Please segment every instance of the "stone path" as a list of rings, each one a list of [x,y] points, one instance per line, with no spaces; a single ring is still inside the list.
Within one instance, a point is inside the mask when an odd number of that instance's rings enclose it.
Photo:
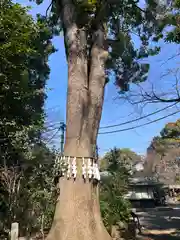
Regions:
[[[173,205],[175,206],[161,207],[147,210],[146,212],[140,212],[138,213],[140,220],[140,222],[143,227],[142,233],[143,234],[139,235],[139,239],[146,240],[180,240],[180,205]]]

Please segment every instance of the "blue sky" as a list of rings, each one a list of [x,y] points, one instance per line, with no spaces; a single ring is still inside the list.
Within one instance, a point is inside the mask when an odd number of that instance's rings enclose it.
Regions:
[[[66,109],[67,72],[67,67],[65,55],[63,37],[55,37],[53,42],[58,51],[50,57],[49,62],[51,70],[50,78],[47,85],[47,88],[52,90],[47,90],[48,94],[46,105],[48,116],[48,122],[56,122],[58,127],[59,121],[65,121]],[[145,154],[147,148],[154,136],[159,134],[160,131],[166,123],[174,121],[179,118],[179,114],[177,114],[168,118],[147,126],[128,131],[111,134],[99,135],[98,139],[98,143],[100,154],[103,154],[115,146],[121,148],[130,148],[140,154]],[[164,104],[150,104],[142,109],[132,105],[119,99],[118,96],[117,90],[113,83],[113,78],[111,83],[107,85],[101,123],[101,126],[116,124],[134,119],[141,116],[152,112],[164,107]],[[161,80],[161,76],[167,69],[176,67],[180,59],[175,58],[170,61],[165,61],[175,54],[180,49],[175,45],[162,43],[161,45],[162,49],[160,55],[149,58],[150,68],[148,82],[144,84],[144,88],[148,88],[148,84],[155,83],[157,90],[167,90],[172,82],[171,83],[172,76],[168,76],[165,80]],[[122,126],[118,128],[107,129],[107,131],[121,129],[139,125],[144,123],[161,117],[177,110],[178,109],[174,107],[156,115],[135,123]],[[44,13],[48,5],[48,0],[43,5],[37,6],[31,3],[32,9],[30,12],[34,17],[37,12]],[[26,5],[30,5],[27,0],[19,0],[16,2]],[[54,144],[59,145],[59,139],[57,134]],[[130,89],[135,89],[132,85]]]

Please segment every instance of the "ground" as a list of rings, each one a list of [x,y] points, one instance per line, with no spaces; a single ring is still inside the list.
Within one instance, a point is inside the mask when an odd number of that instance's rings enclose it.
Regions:
[[[138,212],[139,218],[140,218],[140,222],[143,227],[142,234],[140,234],[139,239],[146,240],[176,240],[180,239],[180,204],[175,204],[170,206],[164,207],[157,207],[159,208],[148,209],[142,212]]]

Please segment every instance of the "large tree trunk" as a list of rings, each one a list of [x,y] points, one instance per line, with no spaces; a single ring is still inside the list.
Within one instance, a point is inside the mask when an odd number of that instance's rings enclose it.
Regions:
[[[105,77],[104,64],[108,53],[104,49],[104,45],[102,37],[103,29],[98,29],[94,37],[94,43],[91,49],[90,55],[87,59],[86,38],[85,31],[77,27],[74,20],[75,16],[74,7],[70,0],[64,0],[63,11],[62,17],[63,17],[65,40],[67,53],[68,69],[68,82],[67,113],[66,136],[64,155],[69,156],[76,157],[78,167],[82,162],[82,157],[88,158],[93,156],[102,110],[105,82]],[[90,181],[84,182],[80,173],[75,180],[71,179],[61,178],[59,182],[60,192],[57,202],[54,219],[51,230],[46,240],[107,240],[111,239],[104,226],[101,217],[99,204],[98,185]],[[90,58],[90,67],[88,67],[88,62]]]

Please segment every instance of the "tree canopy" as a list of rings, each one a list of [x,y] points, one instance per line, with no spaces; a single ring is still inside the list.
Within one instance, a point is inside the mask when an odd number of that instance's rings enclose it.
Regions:
[[[77,0],[73,2],[73,21],[78,27],[84,31],[84,43],[87,43],[86,47],[88,56],[96,35],[97,35],[99,26],[105,32],[106,38],[106,48],[109,53],[108,59],[106,63],[106,74],[107,80],[114,74],[116,83],[123,91],[127,91],[129,83],[134,83],[144,81],[147,77],[147,73],[149,69],[149,65],[145,63],[141,63],[139,60],[150,55],[156,54],[160,51],[159,47],[149,48],[149,41],[155,39],[165,27],[165,23],[162,27],[162,22],[164,23],[162,19],[158,19],[159,7],[164,10],[166,6],[160,5],[155,1],[152,0],[147,2],[143,8],[140,7],[139,1],[127,1],[129,2],[113,0],[104,1],[96,0],[87,0],[82,1]],[[48,16],[48,23],[57,30],[57,28],[64,31],[64,34],[66,34],[64,27],[65,20],[63,19],[62,10],[64,1],[59,1],[53,0],[47,12]],[[134,37],[138,38],[141,43],[139,48],[136,47],[134,43]],[[37,4],[41,4],[44,0],[36,0]],[[65,39],[65,46],[67,52],[68,44]],[[70,0],[68,4],[72,3]],[[161,24],[161,30],[160,27],[160,22]]]
[[[157,176],[159,180],[165,183],[172,184],[176,182],[176,180],[179,176],[179,156],[180,152],[179,137],[179,120],[175,121],[177,122],[165,124],[165,126],[160,133],[160,136],[153,138],[153,139],[148,149],[147,153],[147,157],[145,171],[149,171],[150,174],[153,174]]]
[[[163,155],[164,154],[170,149],[174,147],[178,147],[179,146],[180,122],[178,119],[176,122],[171,122],[166,124],[164,128],[161,130],[160,135],[161,136],[154,137],[148,149],[149,153],[150,152],[154,150],[158,155],[158,153]]]
[[[180,5],[180,1],[178,0],[173,1],[167,2],[165,11],[161,13],[161,16],[159,17],[158,24],[158,29],[156,38],[154,38],[155,41],[160,39],[162,38],[167,42],[171,43],[175,43],[179,44],[180,42],[180,25],[179,21],[180,13],[179,15]]]
[[[119,148],[115,148],[106,153],[104,157],[102,158],[100,162],[101,170],[102,171],[109,169],[114,168],[114,171],[116,171],[118,167],[122,162],[124,167],[125,166],[129,168],[130,169],[132,169],[134,165],[140,161],[141,161],[141,156],[137,154],[131,150],[127,148],[117,149]],[[113,160],[113,164],[111,167],[112,162]],[[116,162],[117,166],[115,164]]]
[[[150,79],[150,86],[148,83],[147,85],[137,84],[137,88],[133,89],[131,92],[127,92],[125,95],[121,95],[121,98],[125,99],[134,104],[144,106],[145,104],[162,102],[165,103],[176,103],[180,102],[179,91],[179,86],[180,74],[178,62],[177,61],[177,66],[169,67],[169,63],[176,60],[179,56],[179,52],[178,47],[176,51],[171,56],[167,57],[163,60],[163,65],[159,64],[159,68],[164,68],[167,63],[167,69],[163,70],[161,76],[158,77],[162,79],[162,89],[159,88],[159,82],[156,78],[154,79]],[[170,44],[171,42],[174,46],[180,43],[180,26],[179,22],[180,16],[180,9],[179,0],[174,1],[157,1],[154,4],[155,10],[156,8],[156,13],[152,12],[152,16],[154,17],[154,21],[152,26],[153,32],[150,38],[152,45],[156,45],[163,46],[163,42]],[[151,5],[153,1],[148,1]],[[141,46],[142,52],[143,54],[144,50]],[[145,52],[144,57],[148,56]],[[165,86],[169,86],[167,90]],[[153,29],[153,25],[156,28]]]
[[[178,141],[180,137],[180,121],[179,119],[175,122],[171,122],[165,125],[166,126],[162,129],[161,134],[160,132],[162,138],[166,140],[171,140],[171,138],[174,142],[176,140]]]

